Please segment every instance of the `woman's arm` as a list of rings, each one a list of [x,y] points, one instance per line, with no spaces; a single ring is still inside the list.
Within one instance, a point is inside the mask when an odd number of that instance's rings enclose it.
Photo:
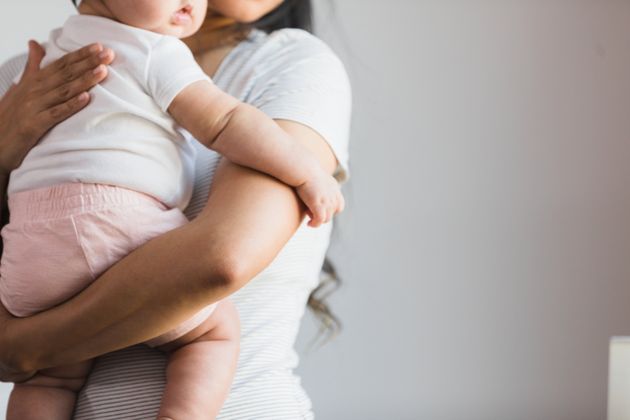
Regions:
[[[145,341],[172,328],[205,306],[227,296],[240,288],[270,263],[299,227],[304,215],[304,210],[293,189],[268,176],[224,160],[217,171],[206,207],[198,217],[190,223],[154,239],[139,248],[112,267],[79,295],[57,307],[29,318],[17,319],[0,316],[0,363],[16,371],[28,371],[80,361]],[[290,135],[309,149],[331,174],[336,166],[335,157],[325,141],[313,130],[294,122],[278,121],[279,125]]]

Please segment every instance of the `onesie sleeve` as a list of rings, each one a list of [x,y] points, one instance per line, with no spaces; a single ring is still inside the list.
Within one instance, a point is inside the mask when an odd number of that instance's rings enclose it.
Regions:
[[[337,159],[338,165],[335,175],[338,181],[345,182],[349,176],[349,140],[352,100],[350,82],[344,65],[326,44],[311,35],[298,30],[286,31],[277,36],[284,36],[288,33],[293,39],[281,48],[277,57],[272,57],[273,65],[267,64],[264,74],[258,80],[249,102],[267,114],[270,118],[289,120],[303,124],[317,132],[326,140]]]
[[[184,43],[175,37],[164,36],[152,47],[146,70],[146,82],[149,93],[164,112],[167,112],[168,108],[175,97],[184,89],[192,83],[202,80],[211,81],[196,62],[191,51]]]

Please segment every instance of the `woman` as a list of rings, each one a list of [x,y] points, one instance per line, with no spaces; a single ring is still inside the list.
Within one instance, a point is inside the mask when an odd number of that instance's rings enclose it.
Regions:
[[[316,285],[328,243],[331,226],[311,230],[303,222],[303,208],[291,189],[269,177],[227,162],[212,152],[199,148],[194,197],[186,212],[192,223],[153,240],[126,257],[80,294],[60,306],[30,318],[13,320],[4,310],[0,317],[0,371],[3,380],[17,380],[34,370],[73,362],[126,348],[100,358],[78,402],[75,419],[108,419],[151,418],[157,412],[163,384],[164,356],[141,346],[127,348],[168,330],[204,306],[231,294],[240,314],[242,330],[241,355],[232,390],[219,418],[240,419],[291,419],[312,417],[309,401],[292,371],[298,360],[292,347],[307,298]],[[350,102],[349,86],[343,65],[323,43],[302,30],[283,29],[268,34],[254,27],[269,29],[291,26],[308,27],[311,3],[306,0],[209,0],[209,15],[202,31],[188,41],[202,67],[222,89],[264,111],[297,141],[302,142],[340,180],[345,179]],[[6,181],[9,171],[19,165],[25,154],[49,127],[87,104],[79,93],[105,78],[105,74],[90,71],[100,63],[109,63],[113,57],[107,50],[103,56],[85,49],[48,68],[37,70],[41,52],[32,44],[26,73],[21,83],[3,97],[0,106],[0,181]],[[0,68],[0,95],[23,66],[25,57],[19,57]]]

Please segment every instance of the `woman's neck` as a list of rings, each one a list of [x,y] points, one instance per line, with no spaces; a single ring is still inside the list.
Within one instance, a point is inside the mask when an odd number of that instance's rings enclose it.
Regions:
[[[232,19],[218,15],[214,15],[210,12],[199,30],[193,35],[183,40],[195,54],[208,52],[210,50],[231,45],[234,46],[247,37],[249,29],[242,26]]]
[[[248,36],[250,29],[238,24],[235,20],[218,15],[213,15],[210,11],[207,17],[199,31],[192,36],[183,40],[189,47],[200,65],[205,72],[212,77],[220,65],[223,60],[236,45]]]

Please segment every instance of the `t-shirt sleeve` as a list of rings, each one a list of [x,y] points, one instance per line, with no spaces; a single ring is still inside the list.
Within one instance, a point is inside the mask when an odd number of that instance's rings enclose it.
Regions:
[[[338,167],[334,176],[342,183],[349,177],[348,152],[352,101],[350,82],[344,66],[338,57],[324,44],[318,41],[299,44],[293,49],[287,49],[274,65],[275,70],[260,78],[257,83],[261,87],[254,90],[254,96],[249,102],[272,118],[290,120],[303,124],[317,132],[326,140],[338,161]]]
[[[187,46],[177,38],[169,36],[165,36],[152,48],[148,62],[146,74],[146,82],[149,93],[164,112],[167,112],[168,108],[175,97],[184,89],[192,83],[202,80],[212,81],[199,66]]]
[[[23,54],[18,56],[17,56],[10,59],[0,65],[0,97],[4,96],[13,83],[19,82],[22,73],[27,60],[27,54]]]

